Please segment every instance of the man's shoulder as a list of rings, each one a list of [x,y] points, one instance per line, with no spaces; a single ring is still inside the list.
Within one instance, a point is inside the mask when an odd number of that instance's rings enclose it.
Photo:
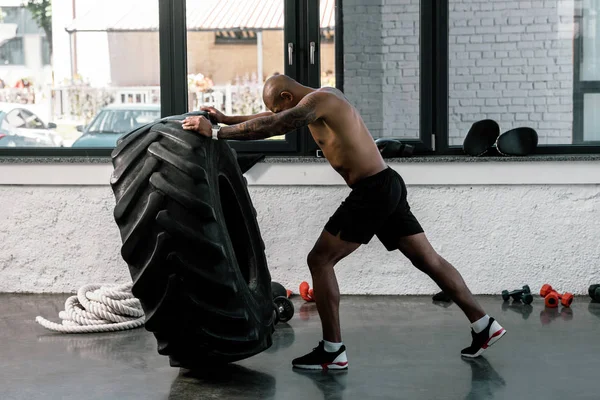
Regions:
[[[339,90],[335,88],[329,87],[324,87],[316,90],[307,96],[307,100],[314,103],[327,103],[331,105],[332,102],[347,101],[343,93]]]
[[[321,87],[315,91],[315,93],[319,93],[325,95],[332,95],[339,96],[344,94],[339,90],[337,88],[331,87]]]

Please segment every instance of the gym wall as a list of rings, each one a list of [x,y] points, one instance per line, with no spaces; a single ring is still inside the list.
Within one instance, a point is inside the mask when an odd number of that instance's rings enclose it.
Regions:
[[[549,281],[557,287],[583,294],[591,282],[600,280],[598,231],[600,207],[600,187],[596,185],[554,185],[412,186],[409,181],[409,197],[414,213],[420,220],[435,248],[459,269],[475,294],[498,294],[502,290],[527,283],[535,288]],[[0,209],[0,292],[70,292],[89,282],[126,282],[131,279],[120,254],[121,241],[113,216],[114,198],[108,186],[0,186],[0,198],[5,199]],[[296,290],[301,281],[310,279],[305,257],[327,220],[348,192],[344,186],[251,186],[250,190],[265,244],[272,278]],[[415,269],[397,252],[388,253],[375,238],[370,244],[361,248],[336,268],[343,294],[432,294],[438,290],[430,279]]]

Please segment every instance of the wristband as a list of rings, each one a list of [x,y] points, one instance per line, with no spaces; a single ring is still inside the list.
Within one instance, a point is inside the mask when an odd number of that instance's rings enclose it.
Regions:
[[[214,140],[218,140],[218,132],[220,131],[221,127],[217,125],[218,126],[213,127],[212,130],[212,139]]]

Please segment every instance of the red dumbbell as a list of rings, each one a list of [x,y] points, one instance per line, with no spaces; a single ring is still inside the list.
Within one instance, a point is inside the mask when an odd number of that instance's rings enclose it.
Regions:
[[[313,289],[309,287],[309,286],[308,282],[304,281],[300,284],[299,289],[300,296],[307,302],[311,302],[314,301],[314,296]]]
[[[569,307],[572,303],[574,298],[573,294],[569,293],[568,292],[562,295],[553,289],[551,285],[547,284],[544,284],[541,289],[540,292],[541,297],[544,297],[546,307],[554,308],[558,306],[559,302],[565,307]]]

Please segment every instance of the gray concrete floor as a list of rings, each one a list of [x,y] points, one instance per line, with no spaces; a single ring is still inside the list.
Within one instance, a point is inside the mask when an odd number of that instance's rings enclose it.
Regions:
[[[344,297],[342,301],[342,318],[344,341],[348,348],[350,370],[339,373],[299,373],[291,369],[290,360],[312,349],[320,338],[320,325],[314,304],[304,304],[299,298],[295,300],[296,314],[287,326],[279,326],[271,350],[223,369],[202,375],[170,367],[167,358],[157,354],[154,337],[143,329],[107,334],[69,335],[56,334],[42,328],[34,320],[37,314],[55,320],[68,295],[0,295],[0,399],[146,399],[290,399],[528,399],[599,399],[600,393],[600,304],[591,304],[589,298],[577,297],[570,313],[545,310],[541,299],[536,299],[532,306],[507,306],[497,297],[479,297],[481,304],[508,329],[507,335],[476,361],[461,360],[459,351],[471,342],[466,320],[455,304],[446,308],[433,304],[429,297]]]

